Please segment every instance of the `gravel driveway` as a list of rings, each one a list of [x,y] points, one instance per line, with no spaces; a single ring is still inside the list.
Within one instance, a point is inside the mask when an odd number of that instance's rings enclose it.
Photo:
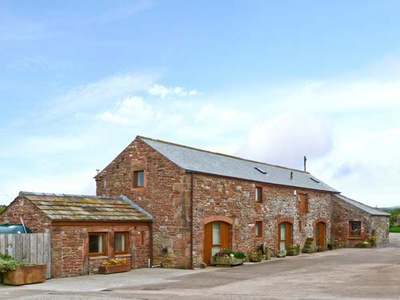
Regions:
[[[384,248],[366,249],[341,249],[312,254],[305,254],[295,257],[277,258],[259,263],[247,263],[243,266],[231,268],[219,268],[209,267],[205,269],[191,270],[156,269],[140,269],[129,272],[110,275],[97,275],[49,280],[41,284],[16,287],[0,286],[0,299],[89,299],[231,299],[338,299],[400,299],[400,234],[390,234],[390,246]]]

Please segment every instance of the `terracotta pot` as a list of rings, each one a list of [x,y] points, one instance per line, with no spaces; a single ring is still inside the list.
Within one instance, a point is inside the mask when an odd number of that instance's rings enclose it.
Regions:
[[[46,264],[38,264],[40,265],[35,265],[19,266],[13,271],[10,270],[4,273],[3,278],[3,283],[9,285],[21,285],[35,283],[44,282],[46,278],[45,279],[46,271]]]
[[[119,265],[103,266],[101,266],[99,268],[99,274],[109,274],[123,272],[127,272],[131,270],[131,268],[129,264],[123,264]]]

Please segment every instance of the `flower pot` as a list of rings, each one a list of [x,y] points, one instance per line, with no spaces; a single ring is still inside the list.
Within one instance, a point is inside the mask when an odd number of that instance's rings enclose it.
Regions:
[[[214,256],[210,258],[210,265],[214,265],[218,267],[224,267],[235,266],[243,264],[244,260],[244,259],[235,258],[225,257],[216,257]]]
[[[131,268],[129,264],[123,264],[119,265],[101,266],[99,268],[99,274],[109,274],[123,272],[127,272],[131,270]]]
[[[299,255],[299,251],[296,249],[292,249],[294,250],[288,250],[287,252],[287,256],[295,256]]]
[[[27,284],[44,282],[46,278],[45,279],[46,271],[46,264],[40,264],[36,265],[19,266],[14,270],[9,270],[3,274],[3,283],[7,285],[22,285]]]

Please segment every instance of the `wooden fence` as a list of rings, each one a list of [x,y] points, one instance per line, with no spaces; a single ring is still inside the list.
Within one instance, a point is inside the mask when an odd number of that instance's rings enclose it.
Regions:
[[[51,244],[50,233],[33,233],[31,234],[0,234],[0,253],[8,254],[17,259],[25,261],[29,263],[36,264],[47,263],[46,278],[51,278]]]

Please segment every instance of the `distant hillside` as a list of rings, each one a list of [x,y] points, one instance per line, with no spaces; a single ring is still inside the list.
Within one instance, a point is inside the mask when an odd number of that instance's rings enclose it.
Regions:
[[[383,207],[378,209],[386,211],[391,211],[396,209],[400,209],[400,206],[393,206],[391,207]]]

